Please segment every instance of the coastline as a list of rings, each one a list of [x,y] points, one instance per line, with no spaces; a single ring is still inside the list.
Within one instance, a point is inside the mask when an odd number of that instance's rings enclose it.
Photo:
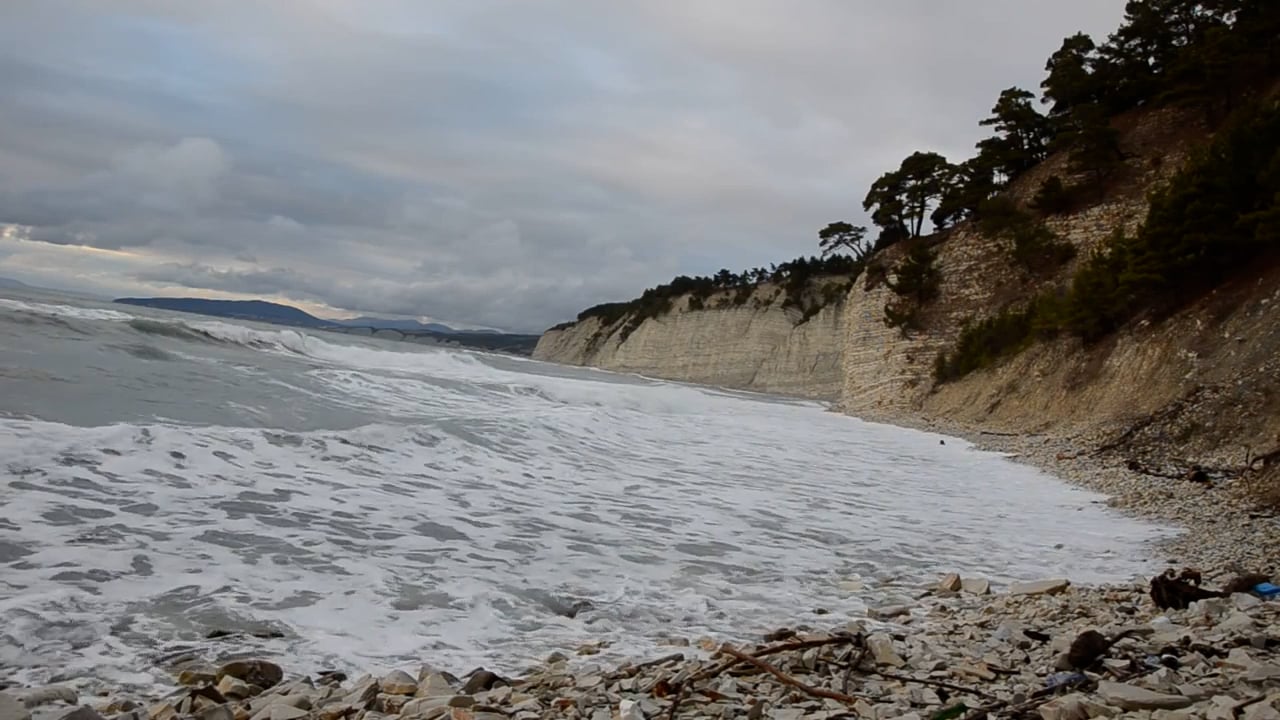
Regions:
[[[1274,573],[1280,554],[1280,515],[1260,510],[1245,495],[1238,481],[1191,482],[1187,480],[1147,476],[1128,469],[1120,458],[1095,452],[1114,435],[1109,428],[1099,427],[1079,433],[995,433],[961,423],[910,416],[857,416],[864,420],[950,436],[970,442],[977,449],[1005,454],[1010,461],[1033,467],[1062,482],[1107,496],[1107,505],[1125,514],[1181,531],[1175,536],[1159,541],[1153,548],[1165,556],[1168,566],[1192,566],[1203,572],[1206,581],[1227,577],[1234,573],[1261,571]]]
[[[1280,603],[1242,594],[1204,600],[1182,610],[1161,610],[1152,602],[1146,582],[1094,586],[1047,580],[991,594],[985,579],[946,577],[907,604],[869,609],[868,617],[816,628],[801,625],[771,633],[759,645],[724,646],[709,638],[674,640],[668,655],[607,665],[591,661],[600,648],[583,645],[574,657],[556,653],[520,677],[500,678],[483,670],[460,677],[430,666],[350,679],[338,674],[299,675],[264,658],[213,665],[193,659],[172,667],[174,692],[146,697],[104,689],[84,698],[69,688],[0,690],[0,720],[175,720],[191,716],[204,720],[501,720],[773,717],[789,720],[834,720],[841,717],[928,719],[951,710],[951,717],[1280,719]],[[981,450],[999,452],[1065,482],[1106,495],[1108,505],[1128,514],[1184,529],[1158,545],[1171,567],[1192,566],[1204,572],[1205,587],[1218,588],[1237,571],[1271,571],[1266,559],[1280,552],[1275,519],[1255,513],[1232,487],[1144,477],[1090,451],[1097,438],[1047,435],[997,435],[942,422],[899,418],[861,418],[963,439]],[[1101,662],[1081,672],[1065,661],[1073,640],[1089,629],[1111,636],[1136,627],[1136,635],[1116,643]]]

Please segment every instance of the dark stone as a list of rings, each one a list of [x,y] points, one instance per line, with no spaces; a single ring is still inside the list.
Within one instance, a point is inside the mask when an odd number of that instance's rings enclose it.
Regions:
[[[797,633],[793,630],[789,628],[781,628],[765,635],[763,639],[767,642],[777,642],[787,640],[796,637]]]
[[[88,706],[81,706],[63,715],[59,720],[106,720],[95,710]]]
[[[225,664],[218,671],[218,676],[229,675],[252,685],[257,685],[265,689],[275,686],[283,680],[283,669],[279,666],[266,660],[237,660]]]
[[[477,693],[486,691],[499,686],[508,686],[509,684],[505,679],[492,672],[480,668],[472,673],[459,692],[464,695],[473,695]]]

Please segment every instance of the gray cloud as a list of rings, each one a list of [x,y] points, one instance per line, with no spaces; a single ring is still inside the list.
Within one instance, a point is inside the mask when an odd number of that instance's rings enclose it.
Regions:
[[[869,182],[913,150],[927,148],[962,157],[984,133],[977,125],[1004,86],[1037,87],[1044,60],[1066,34],[1110,31],[1121,15],[1114,0],[976,0],[967,3],[740,0],[730,3],[471,0],[466,3],[421,3],[408,0],[188,3],[153,0],[14,0],[0,29],[0,222],[24,226],[0,238],[1,272],[103,292],[266,296],[353,312],[402,313],[512,329],[540,329],[597,302],[625,298],[674,275],[766,264],[814,251],[816,228],[836,218],[864,221],[859,202]]]

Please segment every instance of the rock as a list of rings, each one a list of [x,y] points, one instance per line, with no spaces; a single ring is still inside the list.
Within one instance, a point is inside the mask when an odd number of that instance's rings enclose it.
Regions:
[[[412,696],[418,691],[418,682],[411,676],[400,670],[393,670],[381,679],[379,683],[382,692],[393,695],[397,695]]]
[[[873,658],[877,664],[888,665],[899,667],[905,665],[905,661],[897,654],[892,640],[886,633],[876,633],[869,636],[865,642],[872,653]]]
[[[229,675],[252,685],[256,685],[264,689],[273,687],[283,680],[283,670],[279,665],[265,660],[237,660],[226,663],[218,669],[217,674],[218,678]]]
[[[1193,683],[1185,683],[1177,686],[1177,691],[1181,694],[1197,702],[1205,699],[1209,697],[1211,693],[1200,685]]]
[[[1237,610],[1246,611],[1257,607],[1261,605],[1263,601],[1259,598],[1251,594],[1245,593],[1237,593],[1232,596],[1232,602]]]
[[[1083,696],[1076,694],[1070,694],[1052,700],[1040,706],[1039,711],[1040,717],[1044,720],[1089,720],[1089,716],[1083,705]]]
[[[0,692],[0,720],[31,720],[31,713],[22,702],[5,693]]]
[[[71,704],[77,703],[79,698],[78,693],[72,688],[56,685],[50,685],[41,687],[16,689],[12,689],[5,691],[13,698],[21,702],[29,709],[56,702]]]
[[[838,587],[842,592],[849,593],[855,593],[860,592],[865,589],[865,583],[859,579],[849,579],[840,582]]]
[[[1206,712],[1205,716],[1206,720],[1236,720],[1234,711],[1234,707],[1237,702],[1235,698],[1224,695],[1218,695],[1213,698],[1209,707]]]
[[[1246,680],[1252,683],[1262,683],[1273,680],[1280,679],[1280,666],[1264,663],[1257,663],[1247,669]]]
[[[890,605],[877,608],[873,608],[868,611],[868,615],[873,618],[885,620],[892,619],[898,617],[909,615],[911,611],[911,607],[904,605]]]
[[[177,681],[180,685],[189,686],[201,686],[215,683],[217,678],[217,669],[211,666],[197,666],[184,669],[179,673]]]
[[[305,710],[281,703],[270,706],[270,720],[300,720],[309,716],[309,712]]]
[[[224,675],[218,683],[216,687],[219,692],[226,697],[235,700],[240,700],[248,698],[252,695],[250,687],[246,682],[230,675]]]
[[[960,575],[956,573],[949,573],[942,578],[938,584],[938,590],[945,592],[957,592],[961,590],[963,582]]]
[[[1099,681],[1097,693],[1107,704],[1117,706],[1126,710],[1135,710],[1180,709],[1192,705],[1192,700],[1184,696],[1159,693],[1132,685],[1107,681]]]
[[[235,720],[235,715],[229,706],[224,704],[208,707],[198,712],[193,716],[199,720]]]
[[[619,702],[618,713],[618,720],[646,720],[638,703],[629,699],[623,699]]]
[[[503,678],[488,670],[480,669],[473,673],[467,680],[460,692],[465,695],[473,695],[477,693],[493,689],[498,686],[506,686],[510,684]]]
[[[1280,720],[1280,712],[1274,707],[1266,701],[1261,701],[1247,706],[1241,713],[1241,720]]]
[[[450,681],[447,676],[441,673],[430,673],[420,680],[416,694],[416,697],[435,697],[455,694],[454,686]]]
[[[962,591],[969,594],[978,595],[985,595],[990,593],[990,584],[989,580],[982,578],[965,578],[962,582]]]
[[[1015,596],[1027,596],[1050,595],[1061,593],[1070,586],[1070,581],[1066,579],[1049,579],[1040,581],[1017,583],[1011,586],[1008,594]]]
[[[158,702],[148,707],[147,712],[150,720],[172,720],[178,717],[178,713],[172,704],[165,702]]]
[[[452,696],[436,696],[427,698],[415,698],[410,700],[403,705],[400,711],[400,715],[404,718],[425,717],[431,714],[431,711],[441,708],[446,708],[450,707],[449,702]]]

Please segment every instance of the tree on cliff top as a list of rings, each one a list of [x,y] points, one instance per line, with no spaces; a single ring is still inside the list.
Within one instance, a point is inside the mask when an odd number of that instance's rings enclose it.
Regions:
[[[851,254],[856,261],[860,261],[869,253],[869,249],[864,240],[867,231],[866,227],[853,225],[844,221],[837,221],[830,224],[818,232],[819,246],[824,258],[843,250]]]
[[[1045,159],[1048,155],[1049,143],[1053,136],[1053,126],[1049,119],[1036,110],[1033,103],[1035,96],[1031,92],[1012,86],[1001,93],[990,117],[981,121],[979,125],[994,127],[998,135],[979,144],[979,148],[991,161],[994,168],[1009,179],[1016,176]]]
[[[864,200],[864,210],[872,211],[872,221],[883,230],[875,246],[880,248],[901,240],[921,236],[924,222],[930,211],[942,198],[954,169],[941,154],[917,151],[902,161],[898,170],[886,173],[874,182]]]

